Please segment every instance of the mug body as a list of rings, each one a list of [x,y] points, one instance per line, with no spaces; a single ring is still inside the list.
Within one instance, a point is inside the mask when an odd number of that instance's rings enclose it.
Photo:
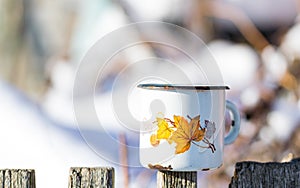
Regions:
[[[140,131],[140,162],[144,167],[162,170],[187,171],[210,170],[220,167],[222,164],[224,140],[224,125],[225,103],[225,89],[220,88],[218,89],[191,89],[183,87],[173,88],[165,87],[167,88],[151,89],[141,88],[138,103],[139,116],[141,120]]]

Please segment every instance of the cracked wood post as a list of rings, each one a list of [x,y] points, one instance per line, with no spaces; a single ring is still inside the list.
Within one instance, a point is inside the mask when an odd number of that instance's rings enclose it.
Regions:
[[[178,172],[174,171],[158,171],[157,174],[157,188],[197,188],[197,172],[195,171]]]
[[[232,178],[230,183],[229,188],[241,188],[264,187],[300,187],[300,158],[292,160],[291,162],[282,163],[274,162],[263,163],[253,162],[240,162],[236,164],[234,176]]]
[[[36,187],[35,182],[35,171],[32,169],[2,169],[4,170],[0,170],[0,188],[34,188]]]
[[[69,183],[68,187],[71,188],[88,188],[92,187],[97,188],[114,188],[114,168],[110,167],[98,167],[94,168],[80,167],[73,167],[70,169],[69,176]]]

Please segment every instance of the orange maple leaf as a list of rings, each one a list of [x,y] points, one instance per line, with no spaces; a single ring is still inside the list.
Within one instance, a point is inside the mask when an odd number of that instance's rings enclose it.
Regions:
[[[177,116],[175,115],[173,116],[174,120],[174,126],[177,127],[178,127],[179,122],[181,118],[181,116]]]
[[[177,154],[182,153],[186,151],[190,148],[192,140],[193,141],[200,141],[204,138],[205,134],[205,130],[204,129],[200,129],[200,116],[195,116],[197,117],[192,118],[190,122],[188,124],[188,121],[183,117],[181,117],[178,123],[178,125],[177,130],[173,132],[173,133],[169,139],[169,143],[174,142],[176,143],[176,148],[175,153]]]

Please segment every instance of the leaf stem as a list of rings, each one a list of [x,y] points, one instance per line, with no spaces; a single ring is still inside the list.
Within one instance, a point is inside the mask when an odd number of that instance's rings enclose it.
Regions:
[[[210,148],[213,154],[216,150],[216,149],[214,145],[215,144],[210,143],[205,137],[202,141],[207,144],[209,145],[207,146],[202,146],[198,144],[193,141],[192,142],[193,144],[201,148]]]
[[[202,146],[198,144],[193,141],[192,142],[193,144],[201,148],[210,148],[207,146]]]

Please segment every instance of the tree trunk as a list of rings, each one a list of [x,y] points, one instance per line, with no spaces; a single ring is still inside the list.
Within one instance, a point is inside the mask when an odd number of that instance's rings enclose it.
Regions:
[[[3,169],[5,170],[0,170],[0,188],[35,188],[35,171],[31,169]]]
[[[243,188],[262,187],[260,188],[270,187],[275,188],[273,187],[283,188],[296,187],[300,187],[300,157],[299,159],[295,159],[290,162],[284,163],[271,162],[267,163],[249,162],[241,162],[236,164],[234,176],[232,177],[231,182],[229,186],[231,188]]]
[[[197,172],[189,172],[191,171],[186,172],[182,172],[166,171],[158,171],[157,174],[157,187],[160,188],[197,188]]]
[[[95,168],[78,167],[74,167],[70,169],[69,178],[69,188],[91,188],[89,187],[97,188],[113,188],[114,186],[114,169],[110,167],[108,168],[99,168],[101,167]]]

